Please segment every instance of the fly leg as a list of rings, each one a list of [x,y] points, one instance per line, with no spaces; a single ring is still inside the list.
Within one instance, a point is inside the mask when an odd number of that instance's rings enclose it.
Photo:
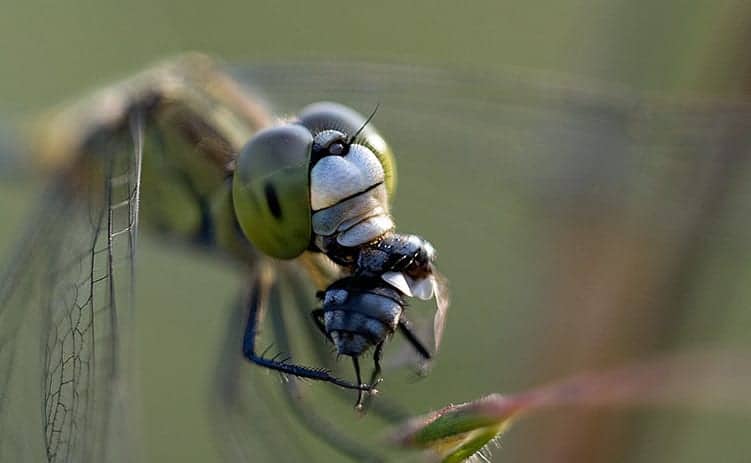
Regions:
[[[398,324],[399,329],[409,343],[423,360],[425,364],[419,366],[418,374],[422,376],[426,373],[426,364],[432,360],[432,355],[428,349],[413,330],[410,322],[402,316]]]
[[[361,383],[361,373],[360,369],[359,360],[357,356],[351,356],[355,373],[358,383]],[[359,411],[363,411],[363,402],[364,394],[361,389],[358,393],[357,400],[355,405],[355,409]]]
[[[365,384],[354,384],[348,381],[333,376],[328,370],[312,368],[270,358],[266,358],[256,353],[255,344],[258,327],[268,302],[268,293],[262,289],[269,286],[261,283],[259,275],[259,281],[254,282],[248,301],[248,318],[243,339],[243,354],[249,361],[263,367],[278,371],[284,374],[321,381],[329,382],[344,388],[362,391],[371,391],[373,386]]]
[[[382,380],[381,375],[382,370],[381,365],[382,354],[384,343],[383,341],[376,345],[373,355],[374,364],[374,368],[371,374],[369,384],[378,384]],[[362,411],[367,410],[370,406],[372,396],[377,393],[374,391],[367,395],[364,400],[360,407]]]
[[[374,369],[371,375],[370,384],[378,384],[381,380],[381,364],[382,352],[384,343],[380,342],[376,347],[373,355],[374,365]]]

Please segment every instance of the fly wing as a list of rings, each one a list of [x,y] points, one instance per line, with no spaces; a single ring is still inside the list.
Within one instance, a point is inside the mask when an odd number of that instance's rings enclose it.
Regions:
[[[450,297],[447,279],[440,274],[433,275],[435,279],[434,290],[434,294],[436,305],[436,311],[433,322],[433,339],[435,352],[438,352],[443,336],[444,327],[445,325],[447,312],[450,304]]]
[[[129,343],[134,255],[137,227],[142,131],[136,130],[129,150],[121,150],[97,162],[88,163],[86,171],[60,177],[49,189],[39,210],[32,218],[23,239],[0,282],[0,377],[3,383],[0,395],[0,459],[6,461],[93,462],[130,460],[127,415]]]

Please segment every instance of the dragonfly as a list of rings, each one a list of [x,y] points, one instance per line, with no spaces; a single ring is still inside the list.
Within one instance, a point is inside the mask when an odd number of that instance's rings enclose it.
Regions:
[[[435,269],[435,249],[420,236],[397,233],[388,205],[395,188],[395,162],[391,149],[371,123],[375,110],[368,119],[344,105],[328,102],[310,104],[291,118],[274,118],[251,92],[209,58],[198,54],[178,57],[48,116],[40,133],[43,139],[35,150],[41,162],[59,172],[3,282],[2,374],[8,392],[23,374],[15,363],[17,326],[25,315],[18,304],[41,304],[41,433],[46,461],[113,461],[114,440],[128,434],[121,421],[127,405],[120,401],[127,388],[128,317],[133,303],[134,266],[139,225],[143,223],[167,236],[231,257],[246,269],[248,284],[239,304],[247,314],[243,339],[237,350],[250,363],[296,378],[328,382],[340,388],[357,391],[356,409],[361,410],[381,379],[381,358],[386,339],[400,332],[425,363],[439,347],[448,301],[445,281]],[[337,355],[351,358],[355,380],[343,379],[324,367],[303,365],[259,347],[257,337],[266,311],[278,304],[279,281],[294,268],[302,269],[318,288],[319,307],[311,312],[311,322],[334,347]],[[416,333],[405,312],[408,297],[437,300],[432,347]],[[3,449],[16,457],[23,439],[3,422]],[[372,349],[374,366],[368,382],[363,380],[359,358]],[[164,210],[140,214],[141,195],[163,202]],[[36,279],[48,288],[39,301],[32,302]],[[12,394],[2,396],[3,415],[11,417]],[[182,211],[180,200],[191,202]]]
[[[251,411],[258,400],[234,380],[242,368],[268,368],[289,378],[285,385],[295,417],[328,444],[358,461],[383,458],[341,433],[299,397],[297,377],[327,382],[355,396],[356,406],[379,414],[389,397],[372,398],[382,376],[381,357],[387,338],[401,333],[411,351],[397,354],[423,368],[440,346],[449,301],[446,281],[435,268],[433,245],[418,236],[395,233],[389,207],[396,188],[396,159],[416,164],[430,176],[429,166],[410,158],[409,152],[429,153],[437,163],[457,157],[525,175],[507,175],[504,179],[544,177],[539,160],[550,158],[550,149],[590,156],[598,149],[664,148],[675,143],[675,128],[706,127],[707,120],[741,120],[746,108],[719,106],[688,108],[643,100],[621,92],[567,86],[547,80],[530,82],[526,75],[488,81],[476,75],[398,66],[290,65],[227,68],[202,55],[189,55],[167,62],[42,118],[34,137],[35,162],[55,175],[0,279],[0,455],[2,461],[133,461],[133,427],[132,314],[135,296],[136,254],[139,229],[221,256],[239,268],[246,284],[234,307],[227,341],[220,353],[215,394],[223,444],[233,448],[232,461],[253,461],[253,451],[242,447],[244,438],[261,426]],[[320,348],[327,341],[335,351],[316,353],[323,367],[295,362],[282,318],[284,294],[291,294],[298,313],[309,312],[307,323]],[[434,299],[437,305],[427,331],[412,328],[406,300]],[[352,358],[352,380],[334,373],[328,366],[336,354]],[[258,345],[257,334],[266,317],[277,343],[271,349]],[[363,380],[359,358],[366,349],[373,352],[373,372]],[[293,115],[277,116],[253,85],[277,96],[274,105]],[[721,134],[692,132],[690,136],[702,146],[716,143]],[[335,94],[363,113],[335,103],[311,103]],[[479,197],[465,207],[483,215],[487,198]],[[318,307],[310,311],[310,295],[317,290]],[[374,126],[383,123],[391,128],[382,135]]]

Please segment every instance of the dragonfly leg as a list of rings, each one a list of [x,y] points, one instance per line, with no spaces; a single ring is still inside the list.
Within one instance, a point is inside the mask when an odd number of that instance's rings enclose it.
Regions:
[[[333,376],[328,370],[312,368],[270,358],[257,354],[255,344],[258,327],[266,302],[266,296],[263,292],[260,281],[253,285],[248,304],[248,318],[243,340],[243,354],[250,361],[260,366],[281,372],[281,373],[314,380],[326,381],[344,388],[370,392],[374,386],[365,384],[354,384],[348,381]]]
[[[307,429],[310,433],[320,440],[328,444],[342,454],[350,456],[354,461],[369,462],[382,462],[383,458],[374,451],[346,434],[338,427],[319,413],[314,405],[316,401],[309,400],[305,394],[305,390],[301,389],[299,381],[295,378],[291,378],[283,383],[285,394],[291,411]],[[285,308],[282,303],[282,294],[277,290],[272,296],[269,307],[271,319],[271,327],[279,348],[287,352],[292,352],[292,344],[287,334],[287,321],[285,317]],[[343,389],[336,392],[344,393]]]

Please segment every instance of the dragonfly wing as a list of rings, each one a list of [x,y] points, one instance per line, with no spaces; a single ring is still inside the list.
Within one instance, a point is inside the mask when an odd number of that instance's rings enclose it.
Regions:
[[[65,462],[138,461],[129,445],[126,411],[135,407],[127,402],[130,322],[133,293],[133,269],[141,190],[151,199],[142,214],[143,224],[171,238],[206,247],[220,247],[247,260],[255,257],[253,249],[234,249],[236,228],[228,210],[226,174],[241,143],[267,121],[265,113],[255,103],[255,98],[203,56],[186,56],[104,89],[77,104],[53,112],[41,120],[39,142],[35,149],[39,162],[57,175],[0,287],[0,375],[6,383],[0,396],[1,417],[0,446],[1,460]]]
[[[86,171],[59,178],[49,189],[39,210],[33,217],[26,234],[0,284],[0,377],[4,383],[0,399],[0,459],[8,461],[90,462],[131,460],[128,434],[126,399],[128,392],[129,338],[132,308],[133,270],[138,210],[140,167],[142,148],[141,131],[137,129],[128,149],[123,149],[88,165]]]

